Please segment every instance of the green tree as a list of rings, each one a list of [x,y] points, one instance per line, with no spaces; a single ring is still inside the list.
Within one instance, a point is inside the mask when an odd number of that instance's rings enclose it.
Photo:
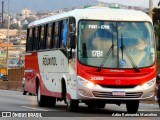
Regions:
[[[159,22],[160,22],[160,8],[154,8],[153,11],[153,23],[155,24]]]
[[[18,27],[19,29],[18,24],[11,24],[10,27],[10,29],[18,29]]]

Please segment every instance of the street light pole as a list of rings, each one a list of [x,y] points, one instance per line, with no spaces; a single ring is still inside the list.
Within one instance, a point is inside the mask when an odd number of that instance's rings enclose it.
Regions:
[[[153,10],[153,0],[149,0],[149,15],[152,20],[153,18],[153,12],[152,14]]]
[[[9,0],[8,1],[8,19],[7,32],[7,49],[6,62],[6,69],[7,67],[6,72],[7,76],[8,75],[9,65],[8,67],[9,59],[9,34],[10,20],[10,13],[9,4]]]
[[[19,28],[20,32],[19,30],[20,41],[19,52],[19,67],[21,67],[21,62],[22,64],[21,60],[22,52],[22,46],[21,39],[22,41],[21,36],[22,24],[20,20]]]

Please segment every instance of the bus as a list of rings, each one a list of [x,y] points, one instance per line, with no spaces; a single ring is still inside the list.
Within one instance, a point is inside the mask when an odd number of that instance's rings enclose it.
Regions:
[[[28,25],[27,36],[25,60],[25,83],[23,93],[29,92],[29,93],[37,95],[38,106],[55,106],[57,101],[64,101],[67,105],[67,109],[70,111],[74,111],[78,109],[80,103],[85,103],[90,108],[104,108],[106,104],[116,104],[118,105],[125,104],[128,113],[135,113],[138,111],[140,100],[150,99],[154,96],[156,80],[156,50],[155,46],[156,46],[152,21],[148,15],[140,11],[120,9],[100,8],[96,8],[81,9],[77,9],[38,20],[33,22]]]

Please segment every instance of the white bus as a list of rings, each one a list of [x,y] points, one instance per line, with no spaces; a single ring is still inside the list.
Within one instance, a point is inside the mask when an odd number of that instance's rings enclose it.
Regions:
[[[68,107],[67,108],[71,111],[77,110],[79,102],[83,102],[90,107],[104,108],[106,103],[117,104],[117,105],[126,104],[127,111],[130,113],[137,113],[139,106],[139,101],[143,99],[151,99],[154,95],[156,75],[155,52],[155,44],[152,21],[148,15],[140,11],[104,8],[90,8],[86,9],[78,9],[49,17],[35,21],[29,24],[28,28],[27,37],[25,63],[25,82],[23,94],[27,92],[34,94],[37,94],[37,101],[39,106],[43,106],[47,105],[55,107],[56,101],[64,100]]]

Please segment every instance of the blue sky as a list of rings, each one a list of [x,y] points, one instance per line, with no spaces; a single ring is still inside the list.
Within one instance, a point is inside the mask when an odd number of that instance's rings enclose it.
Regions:
[[[38,11],[45,10],[52,10],[64,8],[69,8],[76,7],[88,4],[95,5],[97,0],[9,0],[10,2],[10,11],[13,12],[17,12],[24,8],[27,8]],[[5,3],[5,9],[7,12],[7,8],[8,0],[3,0]],[[0,11],[1,9],[1,4],[2,0],[0,0]]]
[[[45,10],[53,10],[57,9],[66,8],[78,7],[84,5],[95,5],[97,2],[97,0],[10,0],[10,8],[11,12],[17,12],[24,8],[27,8],[38,11]],[[149,0],[103,0],[108,2],[111,3],[119,3],[127,5],[136,6],[140,6],[147,7],[148,9],[149,5]],[[154,6],[157,7],[157,5],[159,1],[160,0],[153,0]],[[5,9],[7,12],[7,2],[8,0],[3,0],[4,1],[5,1]],[[1,0],[0,1],[0,12],[1,10],[1,2],[3,1]]]
[[[149,7],[149,0],[101,0],[104,1],[111,3],[116,2],[114,3],[119,3],[123,4],[128,5],[138,6]],[[154,7],[159,7],[157,5],[159,1],[160,0],[153,0],[153,3]]]

